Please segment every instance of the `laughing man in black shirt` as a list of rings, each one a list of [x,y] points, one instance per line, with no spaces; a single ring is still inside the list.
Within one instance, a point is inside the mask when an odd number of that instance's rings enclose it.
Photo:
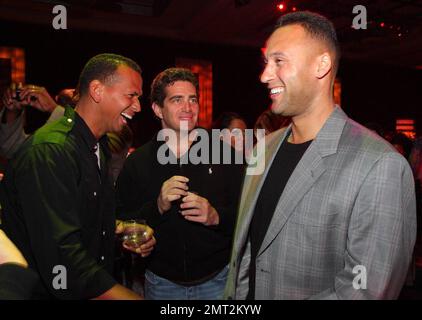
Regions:
[[[75,110],[70,110],[62,118],[39,129],[20,149],[9,164],[1,188],[4,230],[22,252],[30,267],[39,273],[41,280],[33,295],[36,298],[82,299],[98,298],[109,299],[136,299],[140,297],[118,284],[111,276],[113,261],[113,249],[115,228],[114,199],[113,189],[107,168],[107,161],[110,156],[105,135],[108,132],[118,132],[135,113],[140,111],[139,97],[142,93],[142,85],[141,70],[135,62],[127,58],[112,54],[102,54],[92,58],[86,65],[81,74],[78,85],[80,98]],[[140,254],[145,255],[151,251],[155,241],[152,237],[142,248]]]

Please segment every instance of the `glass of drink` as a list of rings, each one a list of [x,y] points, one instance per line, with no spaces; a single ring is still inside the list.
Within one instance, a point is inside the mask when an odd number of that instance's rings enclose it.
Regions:
[[[123,222],[124,231],[123,232],[123,244],[129,247],[136,248],[140,247],[144,242],[145,244],[148,234],[148,228],[145,220],[141,219],[134,219],[132,220],[128,220]]]

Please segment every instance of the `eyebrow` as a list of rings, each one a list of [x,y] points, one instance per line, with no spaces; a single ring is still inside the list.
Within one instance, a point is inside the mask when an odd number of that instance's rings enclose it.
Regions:
[[[285,58],[287,57],[284,53],[280,52],[274,52],[269,55],[270,58],[277,57],[281,57]]]
[[[135,90],[136,91],[133,91],[128,94],[133,95],[140,97],[142,95],[142,91],[140,94],[139,92]]]
[[[169,96],[169,100],[175,99],[178,98],[183,98],[183,95],[175,95],[170,97]],[[197,97],[196,93],[195,95],[189,95],[188,98],[197,98]]]

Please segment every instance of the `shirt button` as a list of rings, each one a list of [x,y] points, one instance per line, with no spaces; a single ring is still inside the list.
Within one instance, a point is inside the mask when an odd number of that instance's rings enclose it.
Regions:
[[[94,192],[93,195],[96,196],[97,194],[98,193]]]
[[[68,117],[67,122],[71,123],[73,121],[70,117],[69,119]]]
[[[105,258],[104,256],[101,256],[101,257],[102,262]]]

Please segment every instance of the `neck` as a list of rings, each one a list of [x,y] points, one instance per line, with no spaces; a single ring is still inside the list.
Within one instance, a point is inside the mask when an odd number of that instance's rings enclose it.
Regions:
[[[96,139],[99,140],[105,133],[100,124],[101,122],[98,118],[96,111],[96,107],[95,105],[91,105],[83,101],[80,101],[75,108],[75,110],[78,114],[84,121],[85,122]]]
[[[334,109],[334,102],[332,98],[328,98],[324,99],[317,99],[307,108],[305,112],[297,116],[292,117],[292,130],[290,140],[290,142],[297,144],[306,142],[315,139],[318,133],[321,129],[331,114]]]
[[[195,130],[193,130],[188,133],[177,131],[175,131],[176,135],[175,136],[176,139],[167,139],[166,143],[171,151],[175,154],[177,158],[179,158],[185,154],[189,149],[192,144],[195,140],[197,135]]]

